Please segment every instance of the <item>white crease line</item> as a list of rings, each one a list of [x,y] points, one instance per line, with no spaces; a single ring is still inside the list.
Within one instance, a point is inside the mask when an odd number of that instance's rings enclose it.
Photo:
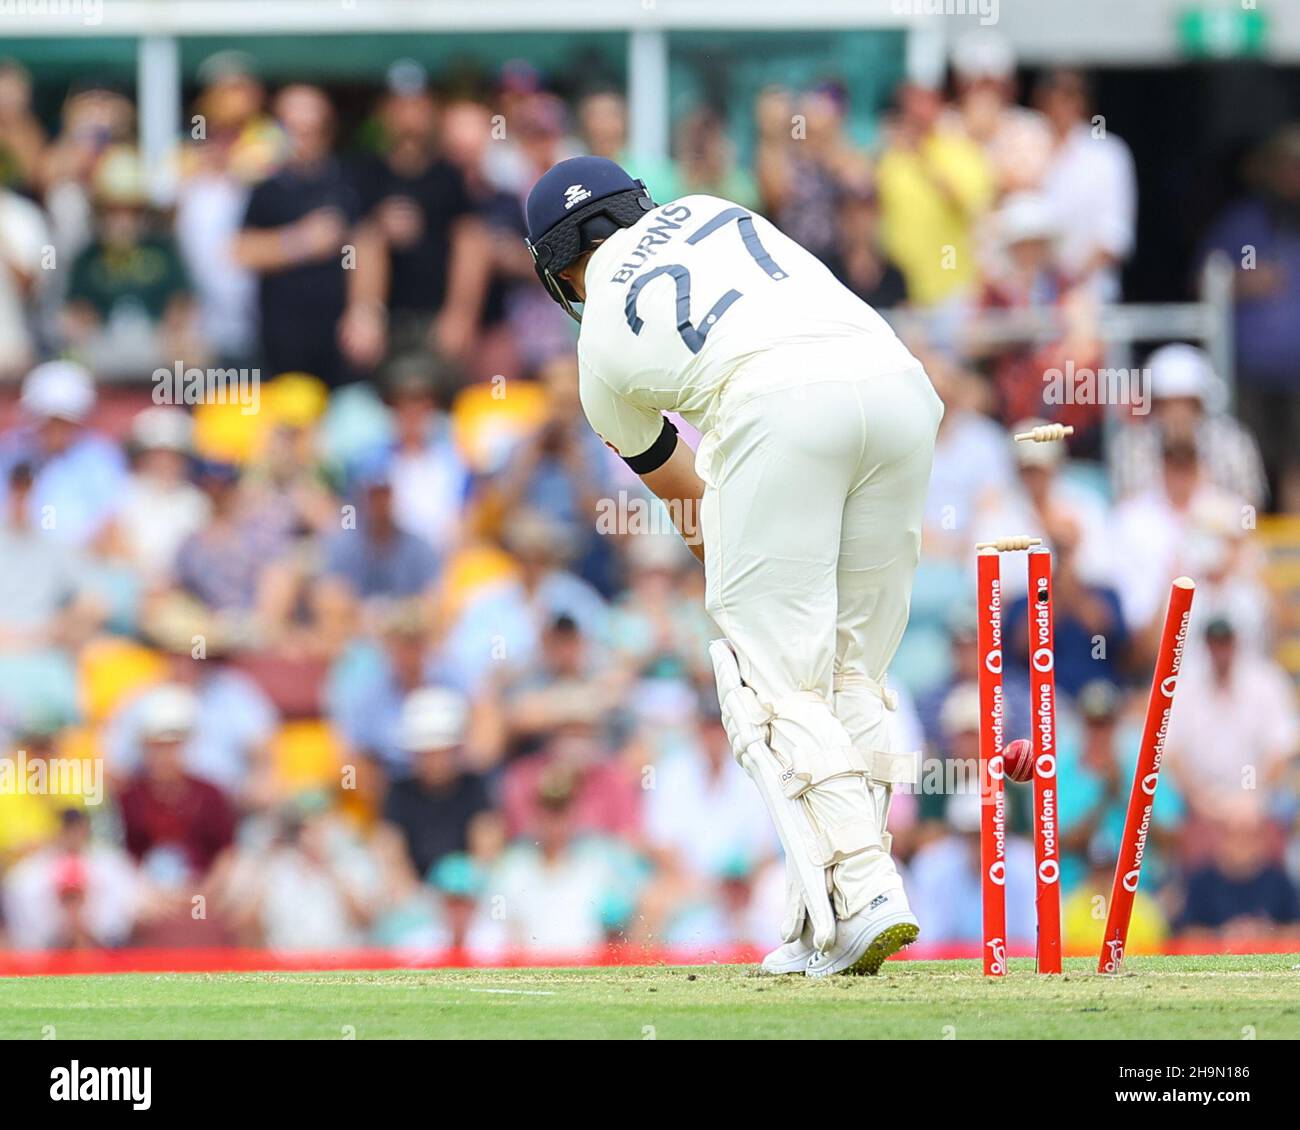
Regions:
[[[474,993],[506,994],[515,995],[548,996],[557,995],[552,991],[520,990],[501,988],[471,988],[467,991]]]

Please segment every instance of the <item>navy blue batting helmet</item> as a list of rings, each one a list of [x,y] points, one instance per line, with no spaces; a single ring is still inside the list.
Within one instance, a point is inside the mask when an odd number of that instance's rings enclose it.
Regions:
[[[571,303],[580,301],[572,286],[558,275],[585,252],[620,228],[630,227],[655,206],[643,182],[633,178],[614,161],[593,156],[584,156],[562,161],[547,171],[530,191],[526,207],[528,234],[526,241],[538,275],[551,297],[577,321],[582,319]]]

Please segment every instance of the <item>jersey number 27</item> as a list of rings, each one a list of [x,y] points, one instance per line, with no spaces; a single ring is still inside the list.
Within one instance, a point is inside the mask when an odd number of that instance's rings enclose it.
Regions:
[[[637,299],[644,286],[661,275],[670,275],[676,284],[676,311],[678,332],[683,342],[692,353],[698,353],[703,346],[708,332],[723,314],[742,296],[742,292],[731,288],[715,302],[698,327],[690,321],[691,279],[688,269],[680,264],[664,264],[637,278],[630,288],[625,303],[625,313],[628,324],[634,334],[639,334],[645,322],[637,315]],[[686,239],[687,245],[695,245],[735,219],[746,249],[755,262],[773,279],[779,281],[788,277],[767,252],[755,229],[752,216],[742,208],[734,207],[722,211]]]

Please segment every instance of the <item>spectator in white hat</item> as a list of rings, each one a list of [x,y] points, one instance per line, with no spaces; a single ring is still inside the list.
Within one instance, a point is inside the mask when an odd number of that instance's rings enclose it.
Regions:
[[[473,821],[491,808],[485,781],[478,775],[465,771],[463,751],[469,724],[469,703],[460,693],[445,687],[424,687],[410,693],[403,703],[399,725],[399,742],[411,758],[412,774],[392,784],[384,804],[384,817],[401,835],[411,864],[417,874],[425,877],[444,856],[469,849]]]
[[[49,361],[34,368],[23,381],[20,405],[25,420],[0,438],[0,490],[4,490],[12,467],[25,462],[34,473],[28,515],[34,527],[63,542],[84,548],[103,534],[118,505],[125,472],[124,455],[114,443],[85,426],[97,401],[92,377],[84,367],[68,361]]]
[[[1115,560],[1124,562],[1125,574],[1120,590],[1126,618],[1135,631],[1142,633],[1145,657],[1152,657],[1171,578],[1185,573],[1200,581],[1221,573],[1225,565],[1213,561],[1214,542],[1232,555],[1228,567],[1245,583],[1259,584],[1258,557],[1250,540],[1242,537],[1246,507],[1244,500],[1211,481],[1193,439],[1171,436],[1163,442],[1159,472],[1153,476],[1146,488],[1121,501],[1110,516]],[[1205,601],[1198,595],[1198,607]]]
[[[980,252],[985,278],[980,297],[980,310],[1022,316],[1026,325],[1036,316],[1050,315],[1054,332],[1047,336],[1034,335],[1018,343],[1005,341],[996,322],[991,326],[976,317],[966,329],[966,345],[972,357],[989,356],[1003,420],[1048,414],[1053,422],[1073,425],[1076,435],[1071,445],[1075,453],[1091,451],[1097,441],[1102,410],[1094,398],[1052,396],[1049,374],[1095,369],[1103,362],[1097,331],[1095,297],[1067,274],[1060,259],[1065,226],[1053,203],[1037,191],[1008,194],[998,211],[989,216],[980,231]]]
[[[174,890],[193,889],[186,884],[202,883],[220,854],[234,841],[236,813],[227,796],[216,786],[189,773],[184,764],[183,750],[197,723],[200,702],[190,688],[179,684],[166,684],[148,692],[140,712],[138,733],[140,767],[117,793],[125,847],[157,886]]]
[[[981,304],[986,307],[1029,309],[1056,306],[1070,287],[1059,266],[1057,254],[1061,225],[1050,204],[1042,195],[1030,192],[1017,192],[1006,197],[997,211],[989,216],[981,229],[981,251],[986,279]],[[977,340],[971,343],[977,348],[981,343]],[[978,331],[978,323],[971,329]]]
[[[184,409],[168,406],[155,406],[141,411],[132,422],[129,443],[133,468],[126,483],[116,524],[119,550],[148,580],[165,578],[184,539],[204,527],[211,509],[208,497],[189,479],[192,421]]]
[[[1248,429],[1225,410],[1226,392],[1210,358],[1204,351],[1182,342],[1160,347],[1148,357],[1145,366],[1152,408],[1148,419],[1133,419],[1113,437],[1108,454],[1116,497],[1132,496],[1148,488],[1161,474],[1163,447],[1168,439],[1195,443],[1203,474],[1211,483],[1259,508],[1267,501],[1267,482],[1258,443]]]
[[[180,751],[182,768],[189,775],[219,788],[234,802],[253,808],[276,790],[270,746],[281,720],[275,706],[257,682],[233,664],[218,635],[206,635],[203,658],[192,655],[193,636],[178,633],[176,639],[152,636],[152,642],[167,652],[169,683],[125,700],[100,729],[100,747],[115,775],[125,777],[138,772],[147,738],[159,725],[154,719],[180,716],[183,709],[191,712]]]

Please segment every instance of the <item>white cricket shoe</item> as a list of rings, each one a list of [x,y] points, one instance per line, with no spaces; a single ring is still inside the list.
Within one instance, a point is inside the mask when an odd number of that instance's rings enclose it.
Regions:
[[[759,970],[760,974],[777,976],[804,973],[810,957],[815,953],[812,941],[812,928],[806,917],[799,937],[792,941],[783,944],[767,954],[760,963]]]
[[[839,973],[862,975],[876,975],[885,959],[915,941],[919,935],[919,925],[902,890],[898,889],[877,896],[864,910],[838,923],[836,939],[828,951],[811,953],[804,970],[808,977],[823,977]]]

